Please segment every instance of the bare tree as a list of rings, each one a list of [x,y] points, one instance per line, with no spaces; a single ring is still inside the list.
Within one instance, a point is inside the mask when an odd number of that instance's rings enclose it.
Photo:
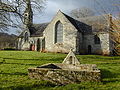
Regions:
[[[93,10],[89,8],[85,7],[82,8],[74,9],[73,9],[70,14],[71,14],[72,17],[77,18],[82,18],[90,16],[94,16],[95,14]]]
[[[119,0],[115,1],[113,0],[109,0],[110,5],[106,7],[106,6],[103,5],[103,1],[101,0],[94,0],[95,4],[96,2],[96,7],[95,8],[99,13],[100,14],[106,13],[105,14],[111,13],[109,16],[109,20],[107,17],[106,20],[108,20],[110,25],[109,24],[110,30],[109,31],[110,35],[110,39],[113,44],[113,50],[114,54],[119,55],[120,55],[120,19],[116,14],[114,15],[110,15],[115,13],[114,12],[114,11],[118,11],[119,14],[120,8],[120,3],[119,5],[120,1]],[[98,9],[99,6],[99,11]]]
[[[34,14],[36,11],[39,12],[37,11],[41,12],[43,10],[45,3],[46,0],[0,0],[0,31],[8,30],[7,29],[8,26],[17,27],[17,28],[21,26],[18,24],[23,23],[23,13],[26,7],[28,1],[29,2],[31,3],[31,7],[32,7]]]
[[[6,30],[4,31],[7,31],[8,20],[7,19],[9,15],[6,14],[8,13],[2,12],[0,10],[0,30],[2,31]],[[7,25],[6,26],[6,24],[7,24]]]

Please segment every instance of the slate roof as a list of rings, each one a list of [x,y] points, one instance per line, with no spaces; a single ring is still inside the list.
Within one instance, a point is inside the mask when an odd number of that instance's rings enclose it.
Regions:
[[[33,24],[33,26],[29,29],[30,33],[30,36],[33,37],[42,37],[43,36],[43,32],[49,23],[42,23],[40,24]],[[20,37],[24,37],[23,32],[24,34],[24,30],[19,36]]]
[[[34,32],[31,33],[32,38],[33,37],[38,37],[36,36],[41,37],[43,36],[43,32],[49,23],[43,23],[41,24],[35,24],[33,25],[34,29]],[[31,31],[32,31],[32,30],[31,29]]]
[[[94,16],[83,18],[81,18],[77,19],[77,20],[63,13],[70,22],[75,26],[77,30],[83,32],[81,33],[87,34],[101,32],[108,32],[109,28],[108,30],[109,27],[108,26],[108,17],[109,19],[108,15]]]
[[[94,16],[83,18],[81,18],[77,19],[77,20],[63,13],[62,14],[72,23],[73,27],[74,25],[76,29],[81,32],[85,34],[88,34],[102,32],[108,32],[109,28],[108,30],[109,27],[108,26],[108,17],[109,19],[108,15]],[[49,23],[42,23],[40,24],[34,24],[30,29],[30,33],[31,37],[42,37],[43,36],[43,32]],[[23,37],[23,32],[22,32],[19,37]]]
[[[79,18],[78,21],[81,22],[77,24],[80,26],[81,30],[82,28],[83,33],[87,34],[88,33],[93,33],[104,32],[108,32],[109,28],[109,21],[108,23],[109,16],[107,15],[102,15],[100,16],[95,16],[83,18]]]
[[[78,22],[80,22],[71,17],[63,13],[66,18],[74,25],[77,30],[81,31],[81,29],[77,23]]]

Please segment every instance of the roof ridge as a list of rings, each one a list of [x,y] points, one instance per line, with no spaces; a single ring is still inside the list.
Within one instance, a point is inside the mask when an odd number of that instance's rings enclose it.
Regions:
[[[77,22],[81,22],[68,15],[62,12],[62,14],[73,24],[71,25],[75,25],[74,26],[78,31],[82,32],[79,27],[77,23]]]

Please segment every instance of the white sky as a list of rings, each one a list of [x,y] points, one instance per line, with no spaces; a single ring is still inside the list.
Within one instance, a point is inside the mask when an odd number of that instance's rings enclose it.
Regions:
[[[98,10],[103,8],[100,7],[103,6],[105,9],[108,8],[108,11],[111,11],[107,13],[115,12],[115,9],[117,8],[112,8],[113,6],[113,4],[117,4],[120,3],[120,0],[97,0],[102,2],[100,3],[101,5],[95,4],[95,2],[94,2],[95,0],[47,0],[46,6],[45,7],[45,11],[44,9],[43,13],[38,14],[34,16],[34,23],[38,23],[39,25],[39,23],[50,22],[53,17],[54,17],[58,10],[60,10],[65,13],[69,15],[70,11],[73,9],[82,7],[86,7],[90,8],[95,9],[95,6]],[[10,33],[15,33],[15,32],[14,28]],[[97,13],[99,13],[98,11]]]
[[[93,0],[48,0],[46,4],[46,7],[44,12],[40,15],[34,17],[34,23],[36,23],[49,22],[57,12],[59,10],[60,10],[65,13],[69,14],[72,9],[83,7],[88,7],[92,7],[93,3],[94,2],[90,2]],[[87,3],[87,6],[86,5]]]
[[[108,12],[106,13],[111,13],[115,12],[116,8],[117,10],[116,6],[114,9],[113,6],[114,8],[113,4],[117,4],[120,3],[120,0],[47,0],[46,6],[44,7],[46,7],[45,11],[41,14],[37,16],[34,17],[34,23],[38,23],[49,22],[57,12],[59,10],[60,10],[69,15],[70,11],[76,8],[84,7],[93,8],[91,9],[96,10],[97,7],[97,10],[105,8],[105,9],[109,9],[107,10]],[[98,5],[99,3],[96,4],[95,1],[99,1],[100,3],[100,5]],[[97,13],[101,14],[98,12],[97,12]]]

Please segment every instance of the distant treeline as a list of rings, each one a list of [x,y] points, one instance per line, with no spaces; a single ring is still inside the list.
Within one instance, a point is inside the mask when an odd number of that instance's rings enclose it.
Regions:
[[[17,36],[13,34],[10,35],[6,33],[0,32],[0,50],[3,50],[9,48],[10,49],[11,47],[11,49],[15,48],[17,39]]]

